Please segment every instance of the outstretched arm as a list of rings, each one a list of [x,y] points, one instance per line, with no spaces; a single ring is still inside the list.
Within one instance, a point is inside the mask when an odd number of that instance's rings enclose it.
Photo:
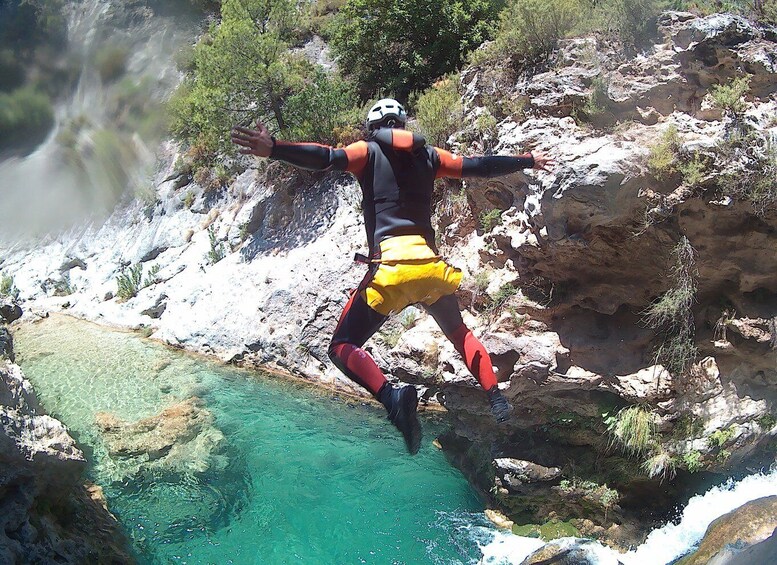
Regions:
[[[330,168],[352,172],[358,175],[366,162],[367,152],[367,145],[363,142],[357,142],[343,149],[337,149],[329,146],[313,143],[296,143],[280,141],[272,137],[264,124],[257,120],[256,129],[235,126],[232,131],[231,138],[232,142],[242,147],[240,153],[281,160],[298,167],[313,170],[325,170]]]
[[[435,148],[440,158],[440,164],[436,177],[463,178],[474,177],[491,178],[512,173],[529,168],[548,171],[555,161],[539,151],[515,156],[497,156],[461,157],[439,148]]]

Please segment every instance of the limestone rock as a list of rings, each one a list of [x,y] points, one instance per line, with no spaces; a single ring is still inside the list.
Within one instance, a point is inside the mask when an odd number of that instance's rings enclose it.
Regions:
[[[534,483],[549,482],[554,481],[561,476],[561,469],[555,467],[549,468],[532,462],[508,458],[496,458],[492,463],[495,468],[499,486],[503,486],[512,492],[521,492],[525,486]]]
[[[74,565],[87,562],[134,562],[126,553],[127,545],[117,523],[104,506],[94,506],[82,483],[86,461],[65,427],[58,420],[41,413],[34,391],[17,365],[0,363],[0,486],[0,559],[5,563],[64,563]]]
[[[681,560],[680,565],[700,565],[710,563],[721,563],[728,562],[723,559],[724,554],[734,555],[751,546],[769,538],[777,527],[777,496],[771,496],[750,501],[742,506],[714,520],[709,526],[697,549],[692,555]],[[726,552],[726,548],[730,548],[734,551]]]
[[[562,565],[620,565],[620,561],[610,552],[592,540],[576,538],[563,538],[550,542],[534,552],[521,562],[521,565],[539,565],[547,563]]]
[[[131,423],[125,423],[112,414],[103,412],[96,414],[96,424],[102,433],[111,457],[117,462],[117,472],[121,475],[134,474],[146,469],[158,469],[169,472],[203,472],[219,464],[218,454],[223,446],[223,434],[213,426],[213,415],[203,407],[200,399],[193,397],[164,408],[160,414]]]
[[[15,355],[13,345],[13,337],[6,327],[0,327],[0,360],[7,359],[13,362],[15,359]]]
[[[22,317],[23,312],[20,306],[13,301],[9,300],[6,298],[0,298],[0,321],[9,324]]]

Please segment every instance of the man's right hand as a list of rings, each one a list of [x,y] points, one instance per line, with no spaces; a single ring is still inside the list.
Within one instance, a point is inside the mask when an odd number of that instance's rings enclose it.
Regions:
[[[531,153],[534,159],[534,164],[533,168],[538,170],[542,170],[547,172],[551,172],[551,167],[556,164],[553,158],[547,156],[544,152],[538,151],[532,151]]]
[[[256,129],[252,129],[240,126],[236,126],[232,129],[231,136],[231,141],[236,144],[244,148],[239,151],[243,154],[250,154],[262,157],[270,157],[274,146],[274,141],[269,132],[264,124],[257,120],[256,125]]]

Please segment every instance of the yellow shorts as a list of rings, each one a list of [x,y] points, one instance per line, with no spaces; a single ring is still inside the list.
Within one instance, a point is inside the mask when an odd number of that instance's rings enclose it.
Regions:
[[[368,305],[382,315],[399,312],[407,306],[416,303],[432,304],[443,296],[451,294],[458,288],[462,278],[461,271],[447,264],[429,247],[421,235],[392,236],[380,243],[381,254],[378,267],[371,280],[363,292]]]

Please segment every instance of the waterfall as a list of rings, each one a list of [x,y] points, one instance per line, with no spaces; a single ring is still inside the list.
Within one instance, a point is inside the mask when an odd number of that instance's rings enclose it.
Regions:
[[[682,511],[678,520],[654,529],[647,537],[644,543],[632,551],[622,554],[601,545],[598,557],[601,565],[615,564],[619,561],[627,565],[667,565],[692,550],[705,534],[707,528],[714,520],[752,500],[777,494],[777,468],[767,474],[759,473],[748,476],[738,481],[729,480],[723,484],[710,489],[705,493],[692,497]],[[483,555],[482,564],[494,565],[519,564],[529,555],[544,544],[539,540],[499,532],[492,540],[481,547]]]

